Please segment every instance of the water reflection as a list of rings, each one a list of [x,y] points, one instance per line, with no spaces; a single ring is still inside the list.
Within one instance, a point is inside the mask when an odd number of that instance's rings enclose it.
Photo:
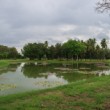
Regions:
[[[56,71],[52,68],[53,67],[52,65],[51,66],[45,66],[45,65],[37,65],[33,63],[27,63],[21,68],[21,72],[23,72],[23,73],[26,77],[28,77],[28,78],[37,78],[37,77],[42,77],[42,76],[45,76],[45,79],[49,74],[53,74]],[[47,74],[47,73],[49,73]],[[43,74],[44,73],[44,74]],[[47,76],[46,75],[47,75]]]
[[[2,68],[0,68],[0,75],[4,73],[11,72],[16,72],[16,70],[21,64],[22,63],[18,63],[14,64],[10,64],[9,66]]]
[[[110,70],[106,64],[106,66],[107,68],[104,67],[104,69],[102,66],[100,67],[95,64],[86,64],[82,63],[76,64],[66,64],[58,63],[54,64],[40,63],[21,63],[16,64],[12,64],[10,65],[6,68],[0,70],[0,95],[13,94],[18,92],[22,92],[31,90],[36,89],[43,89],[57,86],[67,84],[70,82],[71,82],[83,79],[87,79],[93,77],[97,75],[100,76],[105,74],[106,75],[110,75]]]

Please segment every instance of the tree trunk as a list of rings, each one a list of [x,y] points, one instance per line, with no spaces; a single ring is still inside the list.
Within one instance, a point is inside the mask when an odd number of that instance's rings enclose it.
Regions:
[[[77,62],[79,59],[77,54],[77,56]]]

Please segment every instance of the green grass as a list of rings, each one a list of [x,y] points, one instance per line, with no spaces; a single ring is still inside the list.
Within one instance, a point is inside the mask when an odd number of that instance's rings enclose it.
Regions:
[[[43,90],[28,92],[20,94],[17,94],[5,96],[0,96],[0,110],[110,110],[110,76],[105,76],[101,77],[98,77],[86,80],[83,80],[72,83],[71,84],[55,88]],[[19,59],[15,60],[0,60],[0,68],[6,67],[7,66],[11,63],[24,62],[34,62],[38,60],[36,60],[30,61],[26,59]],[[95,63],[99,62],[110,63],[110,60],[104,60],[100,61],[94,60],[81,60],[78,62],[83,63]],[[72,61],[70,59],[69,61],[63,60],[62,61],[58,60],[46,60],[47,62],[52,63],[60,63],[58,62],[67,63],[72,63]],[[44,60],[40,61],[37,62],[39,62],[46,61]],[[75,64],[78,61],[74,61]]]
[[[9,65],[9,62],[7,61],[1,60],[0,63],[0,68],[1,68],[5,67]]]
[[[10,64],[15,63],[28,62],[35,62],[37,60],[31,60],[33,61],[26,59],[15,59],[17,60],[12,59],[9,59],[5,60],[0,60],[0,68],[5,67],[6,67]]]
[[[15,59],[17,60],[13,59],[9,59],[5,60],[0,60],[0,67],[6,66],[10,64],[8,63],[14,63],[27,62],[36,62],[37,61],[39,63],[43,62],[54,63],[60,63],[58,62],[63,63],[78,63],[76,62],[81,63],[110,63],[110,60],[92,60],[94,59],[90,60],[91,59],[85,60],[83,59],[78,61],[74,60],[72,61],[71,59],[67,60],[56,60],[58,59],[50,60],[35,60],[21,59]]]
[[[1,96],[0,99],[0,110],[110,110],[110,76],[104,76],[102,77],[97,77],[86,80],[81,80],[67,85],[58,87],[56,88],[44,90],[28,92],[27,93],[17,94],[5,96]]]

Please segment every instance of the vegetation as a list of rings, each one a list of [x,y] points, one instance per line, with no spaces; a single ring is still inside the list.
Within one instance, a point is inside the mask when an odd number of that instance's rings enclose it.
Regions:
[[[1,60],[3,61],[0,61],[0,68],[3,67],[10,65],[9,64],[9,62],[5,61]]]
[[[0,98],[0,110],[25,110],[23,109],[30,110],[60,110],[78,110],[82,109],[87,110],[109,110],[110,108],[110,86],[110,77],[108,76],[102,76],[104,77],[99,77],[86,80],[83,80],[72,83],[68,85],[63,86],[52,89],[38,91],[34,91],[29,93],[18,94],[1,97]]]
[[[51,45],[49,46],[47,41],[43,43],[29,43],[24,46],[22,50],[22,54],[23,54],[25,58],[29,58],[30,60],[34,59],[38,59],[41,60],[42,58],[45,59],[71,59],[71,58],[79,60],[77,59],[109,59],[110,57],[110,49],[108,48],[107,47],[107,40],[105,38],[101,40],[100,45],[96,43],[96,39],[92,38],[94,39],[88,39],[87,41],[73,40],[71,39],[66,42],[62,44],[58,43],[55,45]]]
[[[15,59],[20,57],[20,55],[16,49],[15,47],[9,47],[2,45],[0,45],[0,59],[13,59],[11,58]]]
[[[46,41],[43,43],[29,43],[25,45],[21,51],[22,51],[22,55],[20,55],[15,47],[9,47],[1,45],[0,46],[0,59],[10,59],[25,58],[29,58],[30,60],[39,59],[37,60],[46,59],[50,60],[53,59],[61,59],[59,60],[68,59],[76,59],[74,60],[83,59],[109,59],[110,57],[110,50],[107,46],[107,40],[105,38],[101,40],[100,44],[98,44],[96,43],[96,39],[93,38],[92,40],[91,38],[86,41],[74,40],[71,39],[66,42],[62,44],[61,43],[57,43],[54,45],[48,45],[48,41]]]

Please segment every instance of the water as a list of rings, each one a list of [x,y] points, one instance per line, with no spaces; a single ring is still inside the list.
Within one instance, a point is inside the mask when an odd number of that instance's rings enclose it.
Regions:
[[[34,90],[43,89],[54,87],[61,85],[64,85],[78,80],[87,79],[96,76],[106,75],[110,75],[110,70],[109,65],[105,64],[86,64],[82,63],[78,64],[63,64],[59,63],[53,64],[46,64],[48,63],[38,64],[37,62],[35,63],[23,63],[11,64],[7,67],[2,69],[0,69],[0,95],[4,95],[17,93],[22,92],[30,91]]]

